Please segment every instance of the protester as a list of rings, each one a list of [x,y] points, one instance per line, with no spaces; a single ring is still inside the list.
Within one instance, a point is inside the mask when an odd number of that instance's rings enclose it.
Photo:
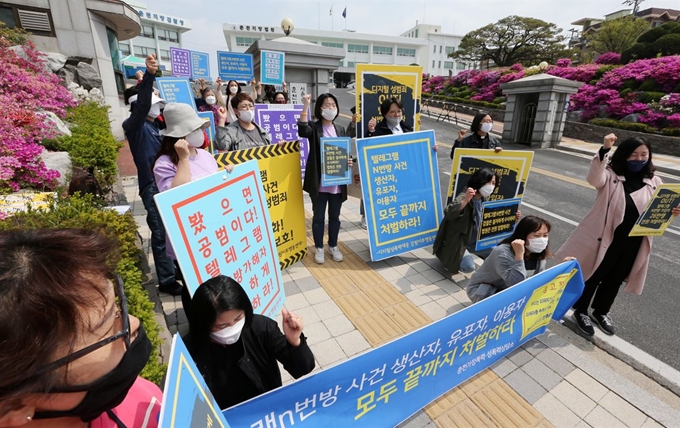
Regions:
[[[325,137],[354,137],[356,133],[356,115],[352,120],[346,130],[333,122],[339,114],[339,107],[336,97],[328,92],[317,97],[314,111],[315,121],[311,123],[308,120],[308,113],[311,102],[311,95],[307,94],[302,97],[303,103],[303,108],[298,125],[298,136],[309,140],[309,153],[305,173],[303,188],[309,195],[312,202],[313,213],[312,228],[315,247],[315,262],[322,265],[325,261],[323,237],[326,207],[328,207],[328,238],[329,252],[336,262],[341,262],[344,258],[337,245],[337,241],[340,228],[340,215],[342,204],[347,198],[347,185],[321,186],[321,145],[320,138]],[[349,167],[352,167],[352,159],[349,159]]]
[[[549,234],[551,226],[547,220],[534,216],[528,216],[520,220],[512,234],[493,249],[482,265],[473,273],[466,287],[466,293],[474,304],[496,293],[512,286],[544,270],[546,265],[546,259],[552,255],[548,248]]]
[[[226,100],[221,91],[222,82],[221,78],[218,77],[216,81],[217,88],[216,95],[219,104],[227,108],[227,114],[225,124],[228,124],[237,121],[237,116],[231,104],[232,99],[237,95],[241,93],[241,87],[236,80],[228,80],[227,85]],[[216,114],[216,123],[219,118]]]
[[[286,93],[279,91],[278,91],[274,93],[273,98],[273,104],[286,104],[288,101]]]
[[[153,95],[153,85],[158,68],[155,55],[151,55],[146,58],[146,69],[141,84],[136,87],[128,88],[125,93],[126,104],[131,104],[131,115],[122,124],[137,170],[138,178],[139,193],[147,213],[146,221],[151,233],[151,248],[160,291],[174,295],[180,295],[183,287],[175,280],[175,271],[172,260],[167,257],[165,244],[166,240],[165,231],[153,197],[159,192],[152,171],[155,157],[160,149],[161,144],[160,129],[156,121],[165,105],[165,101]]]
[[[206,102],[205,98],[202,93],[207,89],[205,79],[201,78],[198,81],[199,85],[198,88],[192,86],[194,94],[195,95],[194,100],[197,110],[205,106]]]
[[[129,315],[122,282],[112,269],[116,264],[116,244],[97,231],[76,229],[18,229],[0,232],[0,382],[0,427],[72,428],[156,427],[163,393],[156,385],[138,376],[152,355],[152,345],[138,319]]]
[[[486,113],[481,113],[474,116],[470,129],[473,134],[467,135],[467,130],[459,130],[458,137],[453,146],[450,155],[451,159],[453,159],[455,148],[462,148],[485,149],[492,149],[498,152],[502,151],[501,142],[489,134],[493,125],[493,119]]]
[[[204,101],[204,104],[197,108],[198,111],[203,112],[212,112],[214,117],[215,123],[218,118],[217,111],[219,107],[215,93],[214,89],[208,88],[204,88],[201,92],[201,97]]]
[[[655,168],[652,162],[652,150],[650,144],[642,138],[635,137],[624,140],[612,155],[610,151],[617,139],[616,135],[610,134],[604,137],[604,143],[591,162],[586,181],[597,189],[597,196],[594,205],[567,241],[557,252],[557,257],[574,256],[579,260],[585,282],[585,288],[579,300],[575,303],[573,316],[580,330],[587,336],[592,336],[594,332],[591,319],[608,335],[613,335],[615,330],[610,311],[623,280],[627,282],[624,291],[638,295],[642,293],[648,267],[652,243],[652,237],[628,237],[629,233],[662,181],[654,174]],[[680,206],[672,209],[672,216],[680,216]],[[589,306],[594,310],[589,317]]]
[[[239,93],[232,99],[231,104],[236,114],[238,119],[227,126],[225,126],[227,118],[227,111],[224,107],[220,107],[217,112],[218,116],[216,127],[215,149],[223,151],[234,151],[254,147],[270,145],[272,141],[270,134],[259,126],[254,120],[254,103],[251,97],[245,93]]]
[[[243,288],[231,278],[221,275],[204,282],[194,293],[189,321],[191,331],[184,341],[220,408],[224,409],[235,405],[281,386],[281,376],[277,361],[296,379],[310,373],[315,367],[314,357],[304,336],[302,319],[283,308],[283,334],[275,321],[263,315],[254,314],[251,302]]]
[[[466,273],[474,272],[475,267],[473,258],[469,251],[475,248],[479,228],[482,222],[482,204],[494,191],[498,177],[492,169],[484,168],[476,171],[469,177],[466,190],[458,195],[444,210],[444,218],[439,228],[433,247],[433,252],[442,263],[447,271],[454,273],[460,271]]]

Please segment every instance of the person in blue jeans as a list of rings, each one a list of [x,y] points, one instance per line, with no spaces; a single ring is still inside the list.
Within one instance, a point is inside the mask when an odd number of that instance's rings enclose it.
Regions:
[[[149,55],[146,59],[146,70],[141,82],[137,87],[129,88],[125,93],[125,103],[131,105],[131,115],[122,124],[138,174],[139,193],[147,213],[147,223],[151,232],[151,247],[160,291],[174,295],[181,295],[183,286],[176,281],[174,262],[166,255],[166,233],[153,198],[158,192],[152,171],[154,160],[160,148],[161,139],[156,121],[164,105],[165,101],[153,95],[153,85],[158,67],[155,55]]]
[[[326,207],[328,207],[328,237],[329,253],[336,262],[341,262],[344,258],[338,247],[337,241],[340,228],[340,215],[342,204],[347,198],[347,185],[321,187],[321,167],[320,138],[325,137],[354,137],[356,132],[355,117],[346,130],[333,122],[339,114],[337,98],[331,94],[327,93],[319,96],[316,101],[314,115],[317,121],[309,123],[308,118],[308,112],[311,102],[311,98],[309,94],[302,97],[304,107],[298,123],[298,135],[303,138],[307,138],[309,142],[309,155],[304,178],[303,189],[309,194],[312,201],[313,211],[312,229],[315,246],[315,262],[322,265],[325,261],[323,239]],[[351,158],[348,165],[352,166]]]

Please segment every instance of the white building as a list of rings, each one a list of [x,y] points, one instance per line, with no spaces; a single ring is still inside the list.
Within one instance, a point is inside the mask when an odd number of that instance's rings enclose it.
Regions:
[[[183,18],[171,16],[155,11],[147,10],[145,3],[134,0],[125,1],[136,10],[140,19],[142,26],[141,34],[126,43],[119,43],[119,47],[124,57],[133,53],[135,57],[144,58],[151,54],[156,54],[160,64],[165,67],[166,72],[171,71],[170,60],[170,47],[182,48],[182,34],[192,29],[189,21]]]
[[[457,73],[471,67],[469,65],[449,57],[448,55],[458,49],[462,36],[450,34],[445,34],[441,32],[441,26],[425,24],[419,24],[417,20],[415,26],[400,35],[403,37],[426,39],[428,48],[420,50],[418,61],[423,67],[425,73],[436,75],[447,75],[451,72],[452,75],[456,75]]]

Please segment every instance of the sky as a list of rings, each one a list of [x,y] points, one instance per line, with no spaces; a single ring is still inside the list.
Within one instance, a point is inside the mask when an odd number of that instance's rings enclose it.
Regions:
[[[226,22],[280,27],[281,19],[291,18],[296,28],[335,30],[346,28],[357,32],[397,36],[415,26],[417,22],[442,26],[442,33],[462,35],[511,15],[531,17],[554,23],[564,30],[564,35],[569,35],[570,23],[584,17],[597,18],[616,11],[631,7],[622,5],[623,0],[485,0],[479,1],[459,0],[351,0],[343,2],[331,1],[279,0],[144,0],[149,10],[189,19],[192,27],[191,31],[184,33],[183,48],[210,53],[212,70],[216,73],[216,50],[228,50],[221,25]],[[641,10],[652,7],[680,9],[679,0],[644,0],[640,6]],[[341,15],[346,7],[348,17],[344,20]],[[328,15],[332,7],[333,15]]]

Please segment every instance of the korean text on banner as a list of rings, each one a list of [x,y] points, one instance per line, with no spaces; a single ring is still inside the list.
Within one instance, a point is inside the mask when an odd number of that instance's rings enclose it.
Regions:
[[[198,116],[203,119],[210,121],[210,126],[206,130],[210,144],[209,151],[214,154],[215,152],[214,146],[215,138],[215,120],[213,112],[209,111],[207,112],[197,112]]]
[[[521,199],[516,198],[498,201],[482,203],[482,224],[478,231],[476,251],[480,251],[490,249],[496,246],[504,239],[512,235],[517,221],[517,213],[521,203]]]
[[[192,79],[196,80],[202,78],[207,80],[210,79],[210,65],[209,54],[201,52],[191,51],[191,73]]]
[[[357,140],[357,150],[361,184],[367,219],[370,255],[374,262],[423,247],[431,246],[436,236],[443,214],[441,202],[437,157],[433,147],[435,143],[434,130],[361,139]]]
[[[170,103],[174,102],[187,104],[196,110],[195,100],[190,82],[187,78],[157,78],[156,80],[161,98]]]
[[[302,98],[307,92],[307,85],[304,83],[295,83],[291,82],[288,86],[289,86],[289,94],[288,92],[289,99],[290,104],[297,104],[302,103]]]
[[[497,153],[492,150],[484,149],[466,149],[456,148],[454,154],[450,183],[447,195],[450,201],[466,189],[468,179],[477,169],[489,168],[497,172],[498,178],[494,192],[487,199],[491,201],[522,197],[525,189],[533,159],[533,151],[516,151],[504,150]]]
[[[265,428],[271,421],[279,426],[312,427],[391,427],[395,426],[446,392],[482,371],[532,338],[544,332],[551,318],[559,321],[583,291],[583,280],[577,261],[570,261],[551,268],[497,294],[416,331],[333,367],[319,372],[223,412],[231,426]]]
[[[204,281],[221,274],[232,278],[241,284],[251,300],[255,313],[275,318],[285,301],[282,275],[277,267],[279,261],[257,161],[235,166],[231,173],[222,171],[158,194],[154,197],[186,282],[192,294]]]
[[[285,269],[303,258],[307,252],[305,218],[299,166],[299,150],[297,142],[291,142],[280,145],[274,144],[215,155],[218,165],[223,166],[230,163],[236,165],[255,159],[259,166],[264,195],[272,223],[269,229],[273,231],[281,269]]]
[[[158,427],[163,428],[180,428],[206,426],[216,428],[230,428],[212,395],[212,394],[179,335],[175,334],[172,341],[170,357],[165,383],[163,400]]]
[[[368,64],[356,64],[356,104],[361,123],[357,124],[357,137],[362,137],[368,128],[368,122],[373,118],[379,122],[383,119],[380,109],[381,102],[394,97],[400,99],[403,104],[403,120],[415,130],[419,130],[419,122],[420,114],[418,105],[421,94],[422,74],[422,67],[415,66],[382,65]]]
[[[254,78],[253,59],[253,55],[252,54],[217,51],[218,71],[220,78],[226,82],[227,80],[250,81]]]
[[[191,78],[192,74],[191,73],[191,52],[190,50],[172,47],[170,47],[170,56],[172,75],[175,77],[184,77]]]
[[[266,131],[270,133],[274,144],[281,140],[288,141],[298,140],[299,137],[297,133],[298,128],[297,123],[300,118],[304,106],[301,104],[255,104],[255,121]],[[307,138],[301,138],[299,141],[300,163],[302,178],[304,178],[309,151],[309,144]]]
[[[277,85],[283,84],[285,77],[285,53],[281,52],[267,51],[262,50],[261,53],[260,63],[261,77],[260,79],[262,84]]]
[[[680,204],[680,184],[662,184],[656,190],[652,198],[632,229],[629,236],[662,236],[674,218],[671,211]]]
[[[351,172],[349,165],[349,160],[351,157],[351,149],[352,139],[348,137],[322,137],[320,141],[321,148],[320,152],[322,173],[321,180],[321,186],[349,185],[352,181]]]

